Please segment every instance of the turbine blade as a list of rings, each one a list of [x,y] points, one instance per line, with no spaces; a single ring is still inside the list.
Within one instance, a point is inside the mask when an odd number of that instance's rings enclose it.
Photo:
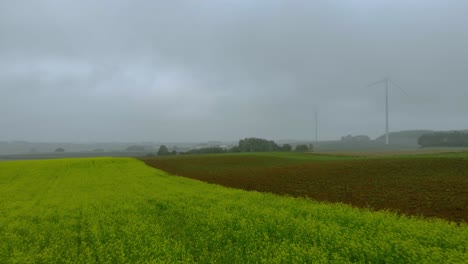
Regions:
[[[366,88],[374,86],[381,83],[385,82],[385,79],[378,81],[370,84],[366,86]]]
[[[396,84],[393,80],[389,79],[390,83],[391,83],[396,87],[405,95],[408,97],[410,97],[400,86]]]

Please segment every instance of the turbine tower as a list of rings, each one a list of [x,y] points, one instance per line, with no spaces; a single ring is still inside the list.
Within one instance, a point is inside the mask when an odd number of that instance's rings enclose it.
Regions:
[[[319,146],[318,145],[318,111],[316,106],[314,109],[315,125],[315,147]]]
[[[382,80],[369,84],[368,87],[374,86],[378,84],[383,83],[385,84],[385,111],[386,121],[385,140],[385,144],[388,145],[389,143],[389,106],[388,93],[389,83],[391,83],[398,88],[406,95],[408,96],[404,90],[393,82],[392,80],[387,77]]]
[[[389,112],[388,105],[388,78],[385,78],[385,97],[386,115],[386,127],[385,144],[388,145],[389,143],[389,117],[388,110]]]

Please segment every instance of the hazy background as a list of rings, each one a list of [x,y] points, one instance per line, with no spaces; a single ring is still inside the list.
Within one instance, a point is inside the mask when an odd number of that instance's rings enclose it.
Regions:
[[[384,133],[384,86],[365,88],[368,84],[388,76],[405,89],[407,96],[394,87],[390,90],[390,131],[413,129],[431,129],[435,130],[466,129],[468,125],[468,1],[462,0],[381,0],[299,1],[285,0],[147,1],[131,0],[96,1],[46,0],[40,1],[0,0],[0,140],[92,142],[129,141],[186,141],[233,140],[253,136],[274,139],[314,139],[313,107],[319,107],[319,139],[335,139],[347,134],[366,134],[374,138]]]

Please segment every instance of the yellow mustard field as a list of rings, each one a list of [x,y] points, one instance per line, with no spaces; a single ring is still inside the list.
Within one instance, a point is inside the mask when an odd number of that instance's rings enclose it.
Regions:
[[[466,224],[459,224],[438,220],[428,220],[406,217],[384,212],[373,212],[344,205],[320,203],[304,199],[281,197],[269,194],[236,190],[171,175],[146,166],[142,161],[126,158],[92,158],[37,161],[0,162],[0,263],[468,263],[468,228]]]

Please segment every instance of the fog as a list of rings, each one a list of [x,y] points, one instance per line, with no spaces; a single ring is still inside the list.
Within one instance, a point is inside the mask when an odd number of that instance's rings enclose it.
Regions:
[[[115,0],[111,1],[71,0],[16,1],[0,0],[0,140],[57,141],[77,142],[234,140],[252,136],[273,139],[314,139],[314,107],[318,108],[319,140],[335,139],[348,134],[364,134],[375,138],[385,132],[385,97],[383,84],[367,87],[371,83],[389,77],[408,94],[393,86],[389,89],[390,131],[414,129],[447,130],[468,128],[468,0],[395,0],[289,1],[263,0],[169,1]]]

